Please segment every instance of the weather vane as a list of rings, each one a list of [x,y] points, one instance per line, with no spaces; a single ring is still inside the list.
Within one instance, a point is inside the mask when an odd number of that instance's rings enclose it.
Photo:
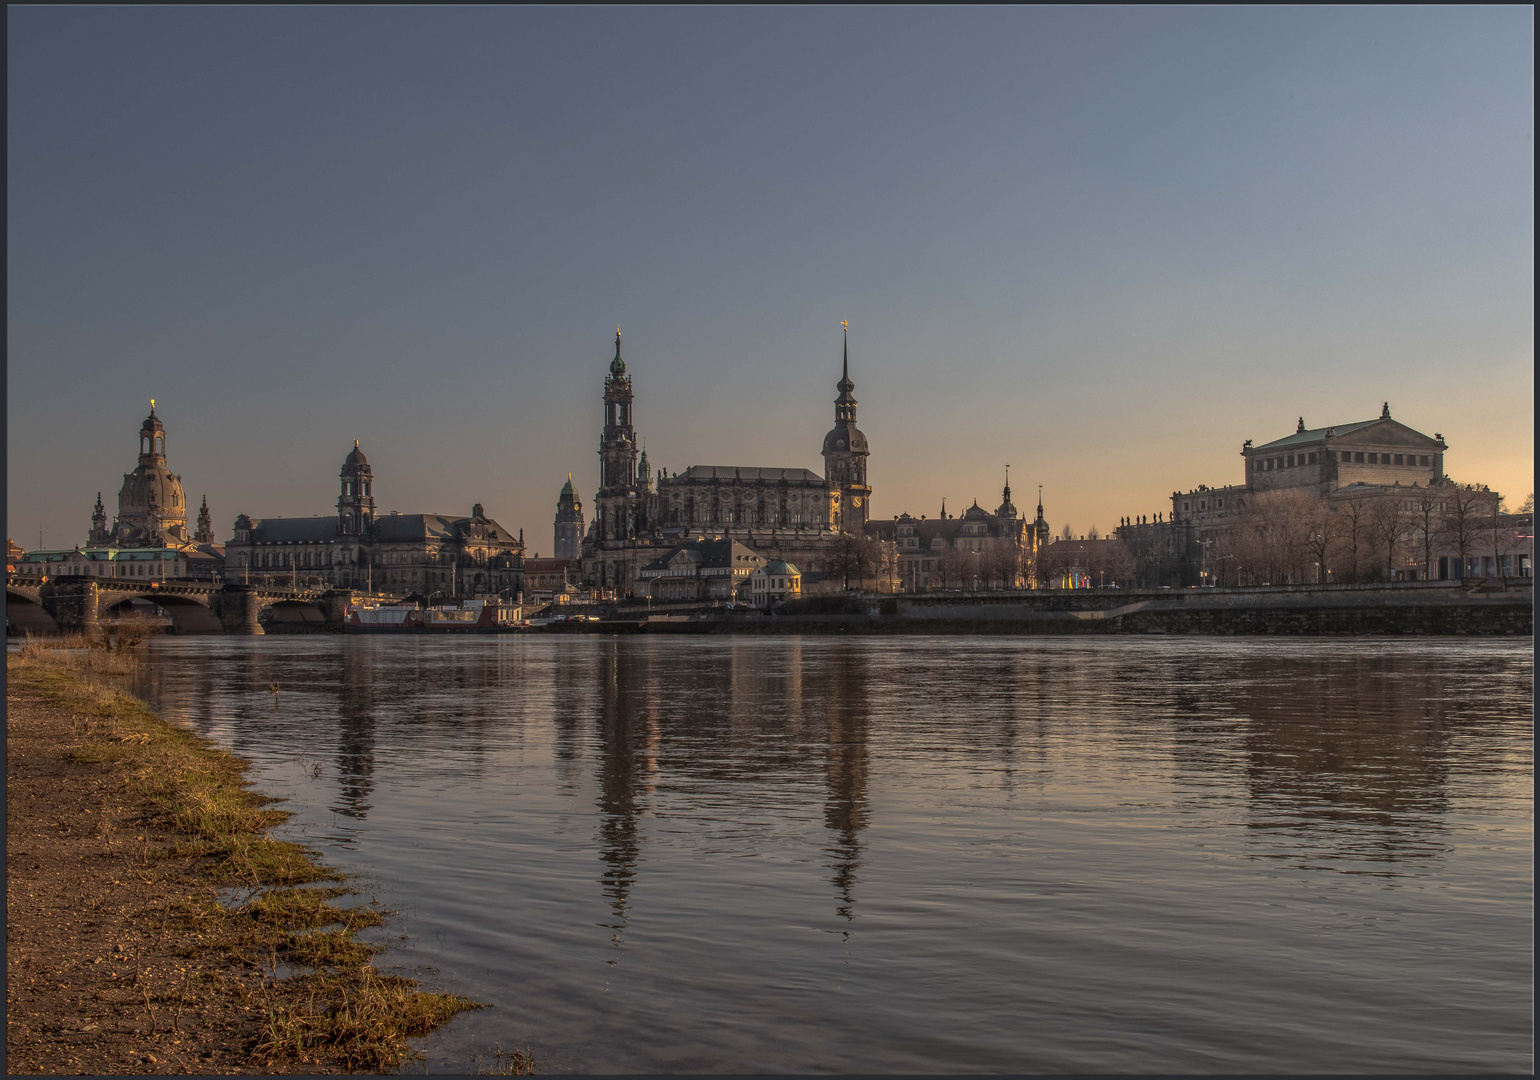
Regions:
[[[841,320],[841,324],[845,332],[848,333],[848,320]]]

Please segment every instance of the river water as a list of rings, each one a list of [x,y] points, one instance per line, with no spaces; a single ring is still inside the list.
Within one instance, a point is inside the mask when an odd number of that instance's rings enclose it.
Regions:
[[[155,641],[139,689],[159,710],[251,760],[260,789],[290,800],[291,828],[395,911],[390,962],[493,1007],[463,1015],[422,1043],[429,1071],[467,1071],[493,1047],[534,1047],[542,1072],[1528,1072],[1532,1070],[1532,643],[1435,639],[687,638],[529,635],[446,640],[423,637],[166,638]]]

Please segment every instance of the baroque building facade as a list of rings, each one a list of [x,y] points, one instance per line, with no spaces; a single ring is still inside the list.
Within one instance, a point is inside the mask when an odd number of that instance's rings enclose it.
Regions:
[[[869,445],[856,423],[857,405],[849,372],[847,343],[835,406],[835,423],[822,442],[825,477],[805,468],[716,465],[693,465],[681,472],[653,471],[633,424],[633,384],[621,352],[621,335],[617,328],[614,353],[604,385],[604,420],[600,440],[600,486],[594,500],[595,513],[581,547],[584,585],[620,596],[647,596],[654,573],[645,579],[640,571],[679,545],[708,540],[735,540],[765,558],[792,561],[804,570],[804,582],[820,578],[840,535],[862,535],[869,518],[871,489],[867,472]]]
[[[132,472],[124,474],[117,501],[117,512],[110,524],[100,491],[91,515],[86,544],[69,549],[41,550],[27,553],[17,570],[23,573],[160,580],[188,577],[207,578],[217,576],[223,552],[213,541],[205,496],[194,531],[189,531],[187,503],[182,479],[168,467],[166,430],[153,401],[138,434],[138,461]]]
[[[339,472],[339,494],[334,515],[293,518],[254,518],[242,513],[235,521],[233,538],[226,548],[225,576],[228,580],[312,583],[417,597],[428,600],[496,595],[515,600],[523,589],[523,538],[487,517],[479,502],[468,515],[377,513],[371,467],[356,439]]]
[[[1295,490],[1322,496],[1334,505],[1348,499],[1399,491],[1411,492],[1446,483],[1444,468],[1447,445],[1441,433],[1428,436],[1394,419],[1386,401],[1378,418],[1311,429],[1300,416],[1294,433],[1260,445],[1246,439],[1242,447],[1244,482],[1216,487],[1205,485],[1172,493],[1170,512],[1123,519],[1116,533],[1135,557],[1140,585],[1150,586],[1211,584],[1222,578],[1232,531],[1241,520],[1248,500],[1265,493]]]
[[[1039,500],[1035,519],[1025,519],[1014,505],[1007,472],[1000,505],[992,513],[975,502],[960,516],[947,514],[944,501],[937,519],[917,518],[905,513],[889,522],[870,522],[867,535],[894,544],[898,587],[911,592],[951,588],[1000,586],[1009,589],[1032,583],[1037,552],[1049,542],[1049,527]]]

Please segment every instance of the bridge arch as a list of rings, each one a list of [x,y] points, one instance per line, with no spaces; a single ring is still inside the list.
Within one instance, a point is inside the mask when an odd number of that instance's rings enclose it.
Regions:
[[[59,632],[59,625],[52,615],[42,606],[38,599],[25,590],[8,586],[6,592],[6,614],[8,627],[19,633],[51,634]]]
[[[218,634],[225,630],[219,618],[211,609],[206,600],[196,596],[157,592],[136,593],[120,596],[114,594],[110,606],[104,605],[100,613],[100,617],[110,617],[124,612],[134,600],[148,601],[161,609],[170,618],[175,632],[190,634]]]
[[[320,627],[326,623],[326,613],[313,601],[298,598],[277,600],[263,605],[259,618],[267,626],[281,626],[287,629],[297,629],[303,626]]]

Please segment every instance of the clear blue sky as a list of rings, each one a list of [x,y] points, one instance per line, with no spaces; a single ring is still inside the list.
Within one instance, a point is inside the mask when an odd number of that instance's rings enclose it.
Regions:
[[[1041,482],[1051,522],[1078,530],[1168,508],[1172,489],[1240,481],[1240,443],[1374,416],[1386,398],[1398,419],[1450,441],[1450,472],[1521,498],[1533,488],[1533,27],[1530,9],[772,8],[12,8],[8,10],[8,532],[25,546],[82,543],[97,490],[112,508],[152,395],[192,502],[207,494],[220,540],[236,516],[332,513],[341,459],[358,437],[373,463],[381,509],[467,513],[474,501],[548,555],[555,498],[570,469],[587,504],[596,486],[602,379],[618,322],[637,391],[636,420],[654,463],[823,467],[817,451],[830,422],[844,318],[879,517],[997,502],[1004,462],[1024,510]]]

